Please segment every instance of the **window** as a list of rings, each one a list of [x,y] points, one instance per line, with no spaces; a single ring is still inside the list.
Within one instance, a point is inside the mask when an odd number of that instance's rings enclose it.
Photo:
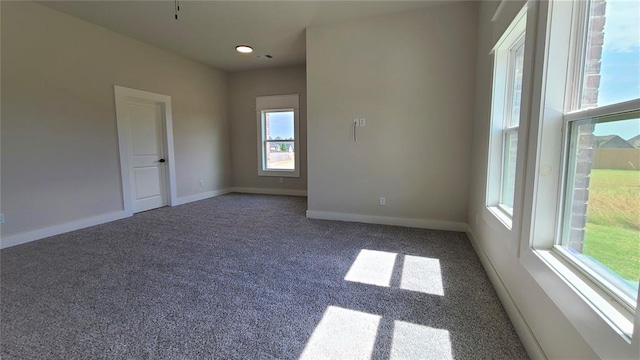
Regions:
[[[258,123],[258,176],[295,177],[299,177],[300,169],[298,130],[299,118],[299,95],[283,95],[279,96],[256,97],[256,104]]]
[[[586,339],[598,349],[601,356],[610,358],[625,357],[637,350],[630,346],[638,300],[638,284],[640,277],[640,141],[640,66],[640,38],[637,33],[640,16],[640,3],[614,0],[592,0],[588,1],[552,1],[548,3],[548,26],[544,46],[535,46],[544,52],[545,60],[538,68],[543,82],[532,91],[540,93],[540,114],[531,114],[539,123],[531,126],[536,147],[527,157],[528,177],[531,181],[531,230],[523,238],[531,241],[522,254],[524,264]],[[558,283],[535,260],[539,259],[558,276]],[[599,346],[608,342],[619,344],[615,347]],[[563,284],[569,284],[565,292]]]
[[[568,134],[567,144],[569,148],[566,162],[562,230],[558,240],[558,249],[582,270],[616,296],[627,306],[635,307],[640,276],[640,148],[633,147],[626,139],[640,136],[640,112],[636,110],[584,117],[582,112],[566,115]]]
[[[627,307],[635,309],[640,275],[640,140],[640,41],[638,37],[637,24],[640,7],[637,2],[593,0],[575,6],[579,16],[575,21],[574,35],[575,43],[572,66],[574,78],[567,88],[569,103],[565,104],[564,125],[566,156],[564,160],[564,193],[561,218],[561,228],[556,243],[558,250],[582,271]]]
[[[494,48],[494,71],[491,128],[487,198],[487,204],[509,226],[513,215],[518,145],[518,135],[520,123],[521,102],[524,62],[526,17],[525,8],[514,21]]]

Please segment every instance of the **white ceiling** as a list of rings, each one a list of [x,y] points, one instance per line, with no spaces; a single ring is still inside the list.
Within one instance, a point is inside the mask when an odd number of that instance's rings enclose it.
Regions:
[[[305,30],[307,26],[346,21],[396,12],[408,11],[456,0],[388,1],[299,1],[180,1],[179,20],[174,19],[174,1],[43,1],[39,3],[127,35],[139,40],[182,55],[225,71],[234,71],[299,64],[305,63]],[[254,47],[254,54],[244,55],[236,52],[234,47],[239,44],[248,44]],[[256,55],[272,54],[273,59],[259,59]]]

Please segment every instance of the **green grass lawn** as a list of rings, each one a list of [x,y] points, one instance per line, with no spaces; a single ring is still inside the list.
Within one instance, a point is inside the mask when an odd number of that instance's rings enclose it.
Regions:
[[[597,169],[593,169],[591,175],[589,197],[587,209],[587,223],[583,248],[583,254],[590,256],[602,263],[626,279],[635,282],[640,279],[640,171]]]

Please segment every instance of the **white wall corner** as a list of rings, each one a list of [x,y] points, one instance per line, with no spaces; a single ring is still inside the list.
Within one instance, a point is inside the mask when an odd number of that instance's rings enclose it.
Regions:
[[[307,197],[307,191],[305,190],[285,189],[269,188],[259,188],[237,187],[232,187],[230,192],[241,193],[256,194],[275,195],[298,196]]]
[[[30,242],[57,235],[81,229],[106,223],[132,216],[125,211],[118,211],[112,213],[81,219],[74,221],[41,229],[21,233],[0,238],[0,248],[2,249]]]
[[[225,189],[215,190],[196,194],[182,197],[178,197],[176,203],[170,206],[175,206],[184,204],[192,202],[206,199],[226,194],[232,192],[231,188],[227,188]]]
[[[478,242],[470,227],[468,225],[465,231],[479,259],[508,315],[528,354],[531,359],[548,359],[532,331],[498,273],[488,257]]]
[[[307,210],[306,215],[307,218],[326,220],[332,220],[387,225],[400,226],[416,228],[422,228],[436,230],[440,230],[464,232],[468,229],[466,223],[439,220],[417,219],[367,215],[347,213],[343,213],[312,210]]]

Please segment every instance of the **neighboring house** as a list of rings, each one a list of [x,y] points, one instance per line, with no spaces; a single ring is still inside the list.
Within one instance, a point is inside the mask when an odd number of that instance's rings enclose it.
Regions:
[[[627,142],[631,145],[636,148],[640,148],[640,134],[627,140]]]
[[[634,146],[622,138],[616,135],[609,135],[605,136],[594,136],[594,148],[615,148],[619,149],[630,148],[634,148]]]

